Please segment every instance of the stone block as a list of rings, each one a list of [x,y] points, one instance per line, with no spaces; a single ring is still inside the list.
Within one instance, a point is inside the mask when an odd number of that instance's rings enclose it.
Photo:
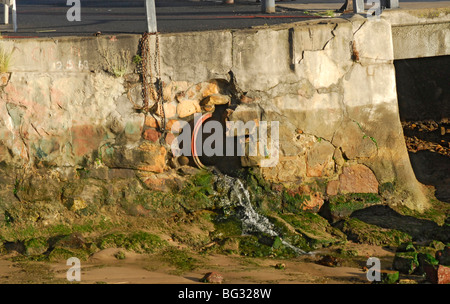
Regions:
[[[378,193],[378,182],[373,172],[367,167],[361,164],[351,165],[353,166],[344,167],[342,173],[339,177],[339,191],[342,193]]]
[[[157,131],[154,129],[146,129],[143,134],[143,138],[152,142],[157,142],[161,136],[161,133]]]
[[[307,153],[307,177],[317,177],[328,176],[333,173],[334,165],[332,158],[335,149],[334,146],[330,143],[322,140],[322,141],[314,143]]]
[[[334,181],[329,181],[327,185],[326,191],[327,195],[332,196],[336,195],[338,194],[339,186],[339,181],[337,180],[332,180]]]
[[[163,172],[166,166],[166,159],[167,151],[164,147],[148,142],[146,142],[137,147],[132,148],[124,146],[120,146],[102,147],[103,162],[106,166],[111,168],[132,169],[155,172]]]
[[[354,121],[346,120],[336,132],[333,138],[333,143],[336,147],[340,147],[343,153],[347,159],[365,158],[369,158],[377,153],[377,147],[374,141],[371,140],[370,137],[363,132],[360,125]]]
[[[164,192],[178,191],[178,190],[182,189],[184,183],[184,179],[180,176],[172,172],[164,172],[159,174],[148,174],[142,173],[138,174],[139,177],[148,188],[152,190]]]
[[[257,104],[243,104],[241,105],[240,105],[233,111],[229,117],[230,122],[231,121],[241,121],[245,123],[250,121],[254,121],[256,122],[260,120],[261,120],[262,111],[261,107]]]
[[[156,113],[158,116],[163,117],[163,116],[167,119],[169,119],[177,116],[177,103],[175,102],[171,102],[169,103],[164,103],[163,109],[164,113],[162,112],[160,107],[158,106]]]
[[[183,100],[183,101],[179,103],[177,107],[177,111],[178,117],[183,118],[187,117],[196,113],[200,113],[201,112],[201,108],[197,100]]]
[[[218,94],[212,94],[214,95],[210,95],[204,98],[200,103],[201,106],[210,105],[223,105],[228,104],[231,102],[231,98],[229,96]]]
[[[146,115],[144,124],[146,127],[155,128],[155,129],[160,127],[161,121],[160,117],[159,117],[152,115]]]

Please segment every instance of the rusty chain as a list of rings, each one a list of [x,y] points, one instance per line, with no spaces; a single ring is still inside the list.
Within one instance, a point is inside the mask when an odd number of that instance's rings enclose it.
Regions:
[[[162,86],[163,87],[161,76],[161,60],[159,40],[159,36],[157,32],[155,34],[155,47],[154,56],[152,56],[151,49],[151,42],[149,38],[152,34],[145,31],[141,40],[141,69],[143,88],[142,86],[143,101],[144,99],[143,110],[146,116],[151,111],[149,104],[150,98],[156,103],[156,111],[161,115],[161,124],[159,124],[160,130],[159,130],[162,134],[160,141],[163,145],[166,131],[165,111],[164,113]],[[152,58],[153,60],[153,69],[152,66]]]

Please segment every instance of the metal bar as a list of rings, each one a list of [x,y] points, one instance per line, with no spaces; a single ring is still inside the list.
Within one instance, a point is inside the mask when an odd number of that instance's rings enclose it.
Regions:
[[[146,13],[147,17],[148,33],[156,33],[157,31],[156,8],[155,10],[155,0],[146,0]]]
[[[387,6],[385,7],[390,8],[399,8],[399,0],[388,0],[387,2]]]
[[[358,13],[364,12],[364,0],[353,0],[353,11],[355,14]]]
[[[4,22],[5,24],[9,24],[9,6],[8,4],[4,4]]]
[[[13,22],[13,26],[14,32],[17,32],[17,14],[16,5],[16,1],[14,1],[12,5],[12,12]]]
[[[262,13],[275,13],[275,0],[261,0],[261,9]]]

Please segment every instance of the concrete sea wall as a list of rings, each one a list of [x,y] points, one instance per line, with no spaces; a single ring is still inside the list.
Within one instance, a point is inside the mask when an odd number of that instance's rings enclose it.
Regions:
[[[372,21],[356,16],[350,19],[334,19],[236,31],[230,30],[159,35],[158,45],[161,57],[160,71],[163,85],[164,114],[156,103],[147,114],[143,109],[142,83],[137,65],[131,61],[134,55],[140,54],[140,36],[126,35],[75,38],[1,40],[0,45],[4,52],[12,54],[11,64],[1,78],[0,97],[0,210],[11,215],[26,201],[41,207],[29,216],[30,221],[45,220],[50,222],[68,210],[77,210],[91,204],[101,205],[124,195],[131,184],[164,192],[181,186],[184,178],[177,173],[180,165],[172,155],[170,146],[179,134],[176,127],[180,120],[191,122],[195,113],[205,112],[205,99],[218,108],[226,101],[228,120],[279,122],[279,146],[276,167],[260,167],[262,157],[241,157],[241,166],[258,168],[265,180],[311,195],[306,208],[318,209],[326,197],[343,193],[377,193],[385,189],[395,189],[391,202],[419,210],[427,207],[427,199],[411,168],[400,124],[395,82],[394,53],[391,23],[384,19]],[[156,45],[155,36],[150,36],[150,52],[155,60]],[[87,176],[95,181],[71,187],[75,181]],[[163,118],[167,132],[160,133]]]

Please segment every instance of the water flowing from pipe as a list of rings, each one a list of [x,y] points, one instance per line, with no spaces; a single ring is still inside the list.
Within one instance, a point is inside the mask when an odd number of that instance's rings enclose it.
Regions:
[[[277,233],[273,224],[269,220],[269,219],[256,211],[251,202],[250,194],[240,179],[221,174],[217,175],[218,182],[222,184],[221,188],[226,187],[228,190],[228,197],[221,198],[221,201],[224,206],[236,207],[240,207],[236,215],[239,217],[242,223],[243,233],[248,234],[258,232],[266,234],[280,239],[283,245],[293,250],[298,255],[308,254],[308,253],[294,246],[281,238],[278,232]]]

